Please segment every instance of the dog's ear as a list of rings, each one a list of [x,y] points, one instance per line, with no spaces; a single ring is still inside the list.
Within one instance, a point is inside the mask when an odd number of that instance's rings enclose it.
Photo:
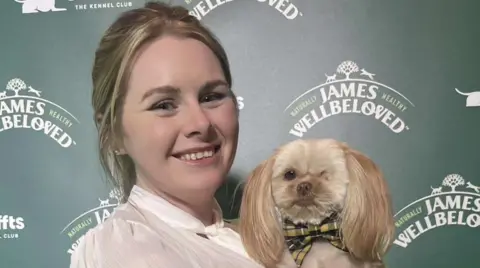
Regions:
[[[284,238],[280,224],[277,219],[274,201],[272,195],[272,189],[271,184],[274,159],[273,156],[256,167],[247,179],[244,190],[240,209],[239,232],[246,251],[250,257],[266,267],[276,267],[277,262],[281,259],[284,249]]]
[[[387,183],[383,176],[382,172],[376,164],[369,158],[365,155],[344,145],[347,167],[349,174],[349,182],[345,204],[341,217],[341,232],[344,243],[352,254],[358,258],[368,261],[380,261],[389,249],[392,243],[395,229],[393,213],[390,194]]]

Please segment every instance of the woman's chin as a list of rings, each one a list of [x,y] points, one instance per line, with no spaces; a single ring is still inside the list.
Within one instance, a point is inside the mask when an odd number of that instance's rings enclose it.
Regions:
[[[188,187],[192,189],[203,190],[207,191],[208,190],[216,191],[225,181],[225,177],[223,176],[219,173],[218,172],[214,173],[213,172],[209,173],[205,172],[204,174],[191,174],[193,175],[189,176],[190,178],[187,183],[188,183]]]

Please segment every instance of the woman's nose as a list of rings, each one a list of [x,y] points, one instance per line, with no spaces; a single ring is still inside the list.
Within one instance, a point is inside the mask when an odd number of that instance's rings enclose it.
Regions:
[[[186,114],[184,114],[185,122],[183,125],[184,129],[184,135],[188,138],[196,135],[201,136],[207,136],[210,130],[212,125],[209,117],[205,110],[199,105],[192,105],[186,110]]]

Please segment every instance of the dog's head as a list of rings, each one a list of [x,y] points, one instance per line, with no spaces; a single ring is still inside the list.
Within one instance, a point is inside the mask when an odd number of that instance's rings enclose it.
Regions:
[[[338,141],[330,139],[311,140],[297,140],[281,146],[271,157],[256,167],[246,182],[240,213],[239,231],[246,249],[250,256],[268,267],[273,266],[278,262],[285,248],[281,222],[279,218],[288,218],[296,222],[319,223],[334,212],[338,213],[342,239],[346,246],[354,256],[367,261],[377,261],[386,253],[392,242],[394,231],[394,223],[389,190],[382,173],[373,161],[363,154]]]

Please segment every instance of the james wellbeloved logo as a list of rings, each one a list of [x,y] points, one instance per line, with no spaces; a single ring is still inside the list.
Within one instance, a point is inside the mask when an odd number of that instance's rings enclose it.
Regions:
[[[190,14],[200,20],[214,10],[223,5],[233,2],[235,0],[204,0],[200,1],[188,0],[184,0],[188,4],[195,4],[191,9]],[[286,19],[291,20],[303,15],[291,0],[254,0],[257,2],[265,4],[272,8],[276,10],[286,18]],[[241,0],[246,1],[248,0]]]
[[[121,194],[118,189],[114,189],[110,191],[110,192],[108,197],[98,199],[99,205],[84,212],[78,216],[65,226],[59,234],[64,235],[70,240],[71,246],[67,251],[68,254],[72,254],[75,250],[83,238],[85,233],[90,229],[102,223],[107,219],[108,219],[113,212],[114,208],[118,205],[121,199]]]
[[[334,73],[325,73],[326,78],[325,82],[306,91],[296,98],[285,108],[284,112],[297,120],[290,129],[289,133],[297,137],[302,137],[316,124],[333,116],[340,115],[361,115],[370,117],[380,122],[391,131],[395,133],[401,133],[409,130],[408,123],[404,120],[403,116],[414,104],[400,92],[389,86],[376,81],[376,75],[359,66],[356,62],[348,60],[339,64]]]
[[[446,227],[454,225],[463,226],[470,228],[478,228],[480,225],[480,186],[476,185],[470,181],[466,181],[460,174],[449,174],[443,180],[439,186],[431,186],[431,192],[430,194],[412,202],[403,208],[395,215],[397,231],[397,237],[393,244],[397,247],[406,248],[417,238],[429,231],[441,227]]]
[[[76,143],[69,133],[69,129],[74,124],[79,124],[78,119],[63,107],[42,97],[43,91],[26,84],[24,81],[18,78],[14,78],[7,83],[4,91],[0,91],[0,133],[13,129],[26,129],[44,134],[53,140],[59,145],[65,148],[70,147]]]
[[[25,223],[23,218],[21,217],[17,217],[9,215],[1,215],[0,213],[0,240],[5,239],[18,239],[20,235],[19,236],[19,231],[23,230],[25,227]]]

